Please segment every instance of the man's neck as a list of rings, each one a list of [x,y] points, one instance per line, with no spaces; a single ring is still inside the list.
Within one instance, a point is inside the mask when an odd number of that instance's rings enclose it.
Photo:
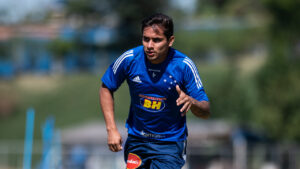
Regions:
[[[161,56],[159,60],[155,60],[153,61],[147,60],[152,64],[160,64],[164,62],[167,58],[169,53],[169,49],[162,57]]]

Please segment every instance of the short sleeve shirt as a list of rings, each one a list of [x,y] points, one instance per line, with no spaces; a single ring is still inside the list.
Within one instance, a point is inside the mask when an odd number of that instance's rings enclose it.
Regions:
[[[170,48],[167,59],[163,63],[157,64],[152,64],[147,60],[142,45],[135,48],[124,53],[109,66],[102,78],[102,82],[112,91],[116,91],[121,84],[126,80],[129,86],[131,101],[128,117],[126,122],[126,126],[128,130],[128,134],[141,138],[165,141],[182,141],[186,139],[187,135],[186,117],[181,115],[180,108],[182,107],[176,105],[176,101],[179,96],[176,90],[176,84],[187,94],[198,101],[208,101],[208,98],[204,90],[197,68],[191,59],[182,53],[172,48]]]

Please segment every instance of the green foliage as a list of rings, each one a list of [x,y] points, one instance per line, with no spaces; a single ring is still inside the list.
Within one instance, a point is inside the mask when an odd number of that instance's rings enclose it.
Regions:
[[[207,9],[215,11],[213,12],[215,13],[219,12],[221,13],[226,5],[230,0],[204,0],[202,1],[200,2],[202,3],[198,3],[197,10],[199,11],[203,11]]]
[[[300,130],[297,126],[300,121],[299,111],[300,87],[300,53],[298,49],[300,36],[300,9],[299,11],[300,1],[294,0],[276,0],[250,1],[243,0],[241,1],[232,0],[228,1],[215,1],[199,3],[199,14],[214,13],[217,17],[230,15],[247,21],[254,15],[256,16],[255,23],[268,23],[269,29],[250,33],[245,29],[241,31],[231,30],[222,30],[207,32],[202,34],[193,32],[196,38],[188,33],[179,33],[179,37],[187,37],[182,41],[177,41],[179,46],[185,47],[189,53],[205,52],[216,45],[221,48],[229,55],[234,54],[230,57],[233,61],[238,57],[236,54],[246,51],[252,45],[261,41],[268,45],[269,56],[264,65],[253,78],[246,79],[240,76],[235,68],[235,62],[232,69],[227,72],[219,72],[219,76],[214,74],[212,79],[207,79],[207,91],[211,98],[212,109],[217,118],[224,118],[235,119],[240,123],[247,123],[252,126],[258,126],[266,131],[271,138],[293,140],[300,141]],[[265,19],[271,17],[271,22]],[[263,17],[264,22],[260,22]]]
[[[0,42],[0,60],[4,60],[10,58],[10,52],[11,44],[10,42],[6,43],[4,42]]]
[[[249,78],[244,78],[244,79],[237,74],[238,71],[233,67],[229,65],[224,65],[219,68],[214,68],[207,72],[204,71],[201,76],[204,82],[205,88],[211,102],[212,118],[220,118],[237,123],[249,124],[253,121],[250,120],[253,119],[252,112],[255,110],[257,93],[253,81]],[[200,68],[200,73],[203,70]]]
[[[103,24],[102,19],[110,15],[115,15],[118,22],[116,29],[117,29],[118,39],[115,44],[111,44],[112,48],[117,49],[124,50],[140,44],[141,40],[141,32],[140,28],[141,20],[145,17],[156,12],[164,12],[165,8],[169,3],[166,1],[154,0],[150,1],[144,0],[112,0],[108,1],[102,0],[68,0],[66,4],[66,12],[68,16],[75,16],[79,20],[81,24],[81,28],[85,27],[84,28],[96,26]]]
[[[48,46],[50,51],[54,53],[53,54],[58,58],[61,58],[75,49],[75,42],[73,41],[68,41],[60,39],[56,39],[52,41],[48,44]]]
[[[300,1],[296,0],[288,0],[284,1],[280,0],[263,0],[264,4],[268,10],[272,17],[273,21],[271,25],[270,26],[270,34],[272,41],[275,41],[282,40],[288,43],[291,43],[290,45],[295,45],[294,42],[299,40],[300,34],[299,30],[300,26],[300,12],[299,8],[300,4]]]
[[[283,139],[300,141],[300,129],[296,125],[300,123],[300,118],[299,114],[300,106],[298,103],[300,98],[300,76],[299,78],[300,71],[299,52],[294,52],[300,38],[299,33],[300,26],[299,17],[300,12],[298,8],[299,4],[299,1],[290,0],[286,1],[275,0],[277,1],[264,0],[265,5],[273,17],[273,21],[270,27],[270,53],[266,64],[260,71],[257,76],[257,82],[259,93],[260,102],[256,116],[259,125],[268,130],[271,137],[279,139]]]
[[[260,73],[258,77],[258,83],[260,94],[260,100],[259,111],[263,116],[258,115],[260,123],[259,124],[270,130],[271,137],[294,139],[299,138],[299,131],[295,125],[295,121],[300,121],[298,113],[300,109],[298,102],[300,98],[300,80],[299,76],[300,71],[292,67],[281,68],[285,66],[281,66],[276,67],[266,66]],[[266,125],[266,123],[269,124],[271,125]]]
[[[235,58],[237,54],[239,54],[247,50],[255,45],[265,41],[265,28],[257,28],[233,29],[204,30],[189,31],[181,30],[176,32],[175,35],[176,39],[175,40],[174,47],[181,50],[185,53],[190,56],[195,56],[202,57],[206,53],[217,47],[222,49],[227,55],[229,59]]]
[[[257,83],[259,88],[260,98],[260,104],[258,110],[259,123],[260,125],[269,130],[272,137],[278,138],[295,139],[299,139],[299,130],[295,128],[295,121],[300,121],[298,113],[300,109],[298,102],[300,98],[300,79],[299,75],[300,73],[299,69],[292,64],[287,64],[286,57],[279,59],[268,59],[269,63],[262,69],[258,75]],[[259,115],[260,114],[264,114],[263,116]]]
[[[116,44],[119,48],[123,48],[127,49],[132,47],[133,46],[140,45],[141,43],[141,22],[143,18],[152,14],[156,12],[163,12],[165,11],[165,7],[169,5],[167,1],[155,0],[150,1],[144,0],[112,0],[110,1],[115,10],[116,14],[117,12],[120,20],[120,23],[118,27],[119,39],[118,44]]]
[[[97,9],[96,1],[90,0],[67,0],[66,7],[67,16],[68,15],[73,15],[78,16],[87,17],[93,14],[97,13]],[[100,1],[99,4],[102,4]]]
[[[300,23],[299,16],[300,18],[300,10],[299,12],[300,1],[296,0],[264,0],[263,2],[264,4],[271,14],[273,18],[273,25],[272,29],[278,29],[275,27],[277,27],[283,31],[283,29],[288,29],[294,33],[298,32],[297,29],[299,27]]]

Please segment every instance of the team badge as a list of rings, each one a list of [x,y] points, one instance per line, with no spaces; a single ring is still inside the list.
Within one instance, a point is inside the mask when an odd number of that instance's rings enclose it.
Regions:
[[[142,162],[141,158],[137,155],[132,153],[129,153],[127,161],[127,164],[126,169],[134,169],[138,168],[141,164]]]

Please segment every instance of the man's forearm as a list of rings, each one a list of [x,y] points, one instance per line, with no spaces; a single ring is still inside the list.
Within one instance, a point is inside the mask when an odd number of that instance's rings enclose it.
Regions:
[[[210,103],[206,101],[198,101],[194,99],[193,98],[193,103],[191,107],[191,110],[194,115],[201,118],[207,119],[210,115]]]
[[[100,98],[100,102],[101,110],[102,110],[106,125],[107,131],[112,130],[113,130],[117,129],[114,117],[114,103],[113,94],[108,88],[103,85],[102,85],[99,92]]]
[[[114,152],[117,152],[123,149],[122,146],[122,138],[117,128],[114,117],[114,104],[113,93],[103,84],[100,89],[99,93],[100,99],[100,104],[104,117],[106,125],[107,133],[108,135],[107,140],[109,149]]]

